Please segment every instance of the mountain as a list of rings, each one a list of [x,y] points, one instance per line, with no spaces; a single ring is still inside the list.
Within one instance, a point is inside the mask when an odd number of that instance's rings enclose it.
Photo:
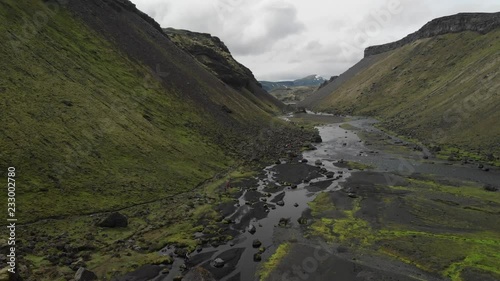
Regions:
[[[234,61],[221,41],[208,35],[169,30],[165,33],[158,23],[140,11],[129,0],[33,1],[4,0],[0,4],[0,93],[2,97],[0,104],[0,167],[15,167],[18,184],[16,217],[23,226],[18,232],[17,262],[24,280],[71,280],[79,267],[91,268],[102,280],[140,265],[166,262],[168,258],[159,256],[156,252],[168,243],[187,245],[192,251],[197,244],[192,234],[198,231],[189,219],[190,203],[207,208],[213,205],[216,194],[195,189],[248,165],[257,165],[290,153],[284,144],[302,143],[312,136],[309,131],[294,127],[273,117],[282,112],[283,105],[261,89],[248,69]],[[123,212],[128,218],[129,227],[120,230],[99,228],[95,225],[108,212]],[[202,47],[191,43],[199,39],[208,45]],[[0,243],[3,250],[7,242],[2,239]],[[0,199],[7,202],[6,191]],[[186,196],[182,201],[173,196]]]
[[[180,30],[172,28],[165,28],[164,31],[173,43],[183,50],[190,54],[208,70],[222,81],[234,88],[251,92],[260,101],[265,101],[274,105],[279,108],[284,105],[273,98],[263,90],[249,69],[235,60],[226,46],[219,38],[205,33],[200,33],[184,30]]]
[[[496,125],[500,117],[499,73],[500,65],[500,13],[469,13],[449,16],[433,20],[414,33],[396,42],[367,48],[363,59],[337,78],[323,87],[300,104],[311,109],[336,113],[373,116],[381,120],[381,127],[432,146],[446,155],[464,160],[475,157],[491,161],[500,157],[500,128]]]
[[[309,75],[309,76],[291,81],[279,81],[275,82],[267,81],[259,81],[264,89],[269,92],[275,89],[284,89],[295,86],[317,86],[321,85],[324,81],[326,81],[324,78],[317,75]]]

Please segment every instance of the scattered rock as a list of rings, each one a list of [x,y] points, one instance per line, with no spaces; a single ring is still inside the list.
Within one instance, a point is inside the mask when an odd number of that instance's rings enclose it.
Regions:
[[[222,105],[221,107],[222,111],[227,112],[225,113],[231,114],[233,111],[225,105]]]
[[[322,139],[320,135],[318,134],[314,136],[313,137],[312,142],[315,143],[322,143]]]
[[[284,201],[281,200],[276,203],[278,206],[284,206],[285,205]]]
[[[289,225],[290,223],[291,218],[280,218],[279,225],[280,226],[285,227]]]
[[[97,275],[93,272],[86,269],[82,267],[80,267],[76,273],[74,278],[75,280],[76,281],[91,281],[98,280]]]
[[[300,204],[296,203],[295,202],[294,207],[298,207],[299,205]]]
[[[225,263],[225,261],[220,258],[218,258],[214,260],[212,264],[213,264],[214,267],[219,268],[223,267]]]
[[[252,224],[250,224],[248,228],[248,232],[252,234],[254,234],[256,231],[256,227]]]
[[[177,248],[174,250],[174,254],[178,257],[185,258],[187,256],[188,252],[185,248]]]
[[[484,190],[492,192],[494,192],[498,191],[498,188],[490,184],[486,184],[484,187]]]
[[[260,253],[255,253],[253,257],[253,259],[255,262],[259,262],[263,259],[262,258]]]
[[[101,227],[115,228],[122,227],[127,227],[128,225],[128,221],[127,217],[117,212],[115,212],[110,214],[105,218],[98,223],[98,226]]]
[[[323,164],[321,160],[319,160],[319,159],[315,161],[315,165],[320,166]]]
[[[358,196],[354,193],[348,193],[348,196],[351,198],[358,198]]]
[[[63,104],[69,107],[73,106],[73,102],[68,100],[64,100],[60,102],[64,103]]]
[[[299,217],[301,218],[297,218],[299,219],[297,220],[300,225],[306,225],[308,222],[307,218],[303,217]]]
[[[260,240],[256,239],[254,239],[252,244],[253,248],[259,248],[262,244]]]

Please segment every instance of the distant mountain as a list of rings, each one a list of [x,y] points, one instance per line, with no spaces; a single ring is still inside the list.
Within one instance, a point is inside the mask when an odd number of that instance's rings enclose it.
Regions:
[[[323,77],[313,74],[315,75],[310,75],[303,78],[298,79],[291,81],[278,81],[274,82],[268,81],[259,81],[264,89],[268,91],[269,92],[275,89],[285,89],[296,86],[318,86],[325,82],[326,81]]]

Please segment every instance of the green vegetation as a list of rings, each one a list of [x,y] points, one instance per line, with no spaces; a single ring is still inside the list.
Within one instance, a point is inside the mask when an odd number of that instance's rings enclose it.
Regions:
[[[17,195],[16,217],[22,226],[17,236],[20,242],[18,263],[28,267],[22,275],[35,280],[70,280],[74,275],[73,263],[81,261],[101,278],[110,278],[147,263],[169,263],[169,258],[158,256],[157,251],[169,244],[192,250],[198,245],[225,241],[233,238],[221,234],[224,224],[215,208],[220,204],[232,200],[231,194],[221,194],[221,185],[229,174],[236,179],[249,175],[252,168],[238,169],[253,153],[262,160],[277,157],[271,154],[263,155],[258,148],[274,141],[270,138],[256,140],[265,128],[299,130],[272,117],[281,110],[273,99],[264,99],[247,89],[236,90],[227,86],[205,70],[187,54],[180,51],[173,45],[158,45],[147,28],[135,26],[133,21],[123,29],[130,30],[130,43],[159,50],[160,70],[145,64],[139,55],[133,54],[103,29],[95,30],[62,6],[55,8],[40,0],[27,2],[7,0],[0,3],[0,60],[3,64],[0,68],[0,93],[5,102],[0,104],[0,116],[3,122],[0,128],[0,167],[16,166]],[[130,219],[128,227],[120,229],[97,228],[95,223],[111,211],[119,211]],[[201,241],[193,235],[197,232],[206,232],[206,240]],[[111,6],[89,7],[83,14],[98,8],[107,9]],[[67,252],[65,245],[71,248],[70,257],[60,255]],[[6,201],[6,193],[1,193],[0,200]],[[39,22],[42,13],[48,20]],[[166,73],[158,78],[158,71]]]
[[[269,258],[269,260],[264,263],[263,264],[261,269],[259,272],[259,276],[261,281],[266,281],[269,276],[274,269],[279,265],[281,261],[289,252],[291,248],[291,244],[287,242],[286,243],[280,244],[273,255]]]
[[[500,84],[497,70],[500,66],[498,55],[500,31],[498,29],[485,35],[469,32],[449,34],[421,40],[392,51],[381,54],[364,60],[369,63],[332,93],[315,104],[315,110],[335,111],[364,116],[374,116],[381,119],[384,128],[396,131],[402,135],[417,139],[426,144],[455,147],[482,156],[493,154],[496,162],[500,156],[500,149],[498,142],[500,113],[497,109],[499,104],[498,88]],[[448,46],[456,46],[451,51]]]
[[[342,244],[372,253],[380,253],[412,265],[429,272],[438,274],[453,281],[464,281],[463,273],[470,269],[496,278],[500,277],[500,226],[494,222],[500,211],[500,193],[486,192],[483,188],[472,183],[458,183],[429,178],[408,178],[409,185],[403,186],[374,186],[381,202],[375,214],[369,214],[376,218],[375,222],[360,211],[365,208],[362,198],[356,198],[351,206],[342,208],[333,205],[331,196],[326,193],[320,195],[309,205],[315,220],[309,230],[309,235],[322,237],[328,241]],[[394,218],[394,205],[402,206],[402,213],[408,212],[409,221],[405,222]],[[327,215],[335,210],[333,217]]]

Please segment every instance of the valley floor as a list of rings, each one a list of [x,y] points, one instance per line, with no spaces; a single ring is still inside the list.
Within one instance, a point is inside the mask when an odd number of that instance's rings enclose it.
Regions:
[[[291,153],[267,168],[239,168],[227,174],[217,176],[190,192],[123,210],[133,220],[125,230],[89,228],[98,218],[91,216],[37,223],[26,227],[31,243],[51,249],[42,257],[39,252],[26,255],[33,276],[48,277],[40,280],[66,280],[61,276],[72,276],[76,267],[85,266],[106,280],[127,281],[154,280],[205,280],[251,281],[256,280],[436,280],[471,281],[500,280],[500,226],[497,222],[500,211],[500,192],[494,191],[500,181],[500,169],[492,167],[487,171],[477,168],[479,163],[458,163],[438,159],[425,148],[387,134],[374,127],[375,120],[308,114],[297,114],[284,117],[288,121],[307,126],[317,126],[324,142],[315,146],[304,144],[302,156]],[[79,253],[79,263],[56,255],[60,252]],[[62,240],[54,249],[47,244],[55,239]]]

